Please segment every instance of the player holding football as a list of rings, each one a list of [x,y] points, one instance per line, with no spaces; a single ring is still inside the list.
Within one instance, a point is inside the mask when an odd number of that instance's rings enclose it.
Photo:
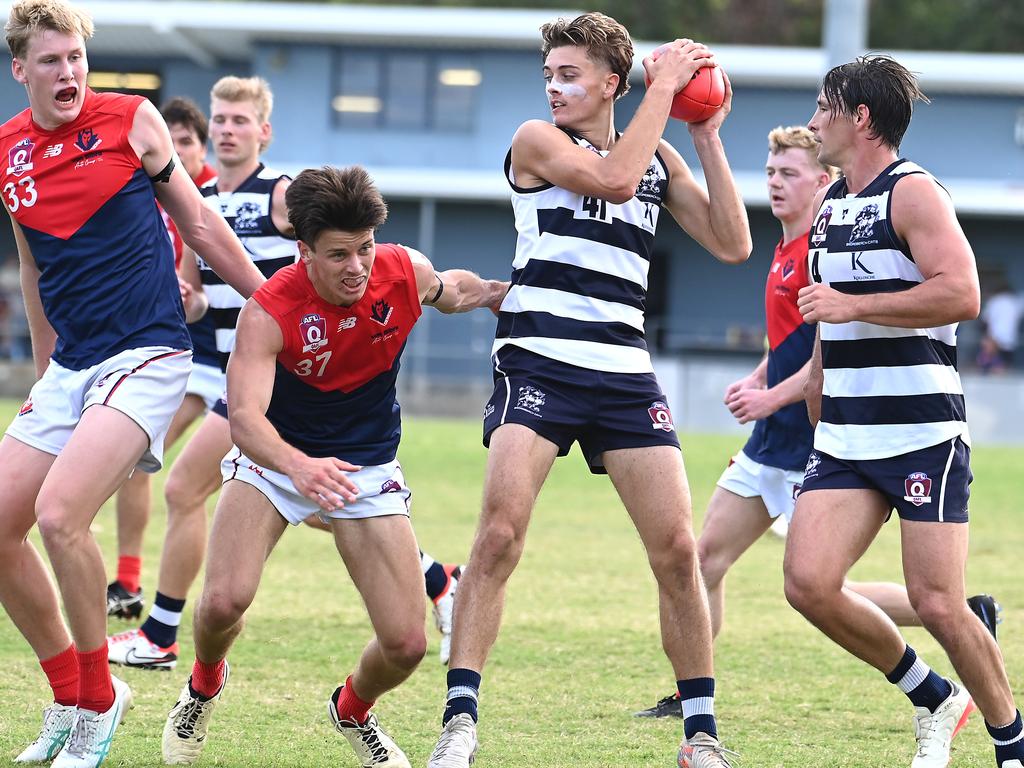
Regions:
[[[957,220],[949,195],[928,172],[897,154],[916,100],[925,100],[912,73],[889,57],[873,54],[828,71],[809,125],[819,144],[819,160],[840,167],[845,176],[817,195],[808,256],[812,283],[799,292],[798,306],[805,320],[819,324],[807,394],[809,410],[817,426],[785,553],[786,598],[814,625],[849,652],[879,670],[913,702],[917,747],[912,768],[945,768],[953,736],[966,719],[972,697],[985,718],[999,768],[1024,768],[1024,734],[998,646],[965,603],[964,574],[968,547],[969,441],[963,393],[956,366],[956,323],[978,316],[980,295],[974,255]],[[905,579],[911,602],[925,627],[944,648],[965,688],[933,672],[908,646],[893,623],[871,603],[843,586],[847,571],[865,551],[895,508],[899,518]]]
[[[153,193],[179,226],[182,237],[216,267],[224,279],[246,295],[263,281],[222,219],[208,210],[175,155],[167,128],[155,107],[142,97],[90,91],[85,42],[93,33],[93,22],[84,12],[60,0],[23,0],[12,5],[5,30],[15,80],[26,87],[30,107],[0,126],[0,189],[11,216],[20,259],[21,278],[39,381],[0,443],[0,601],[39,659],[53,691],[55,703],[46,709],[41,736],[16,758],[21,762],[52,761],[57,768],[95,768],[107,755],[116,729],[132,698],[127,685],[111,677],[107,663],[104,566],[89,526],[101,506],[136,468],[153,472],[161,467],[164,435],[182,399],[191,366],[191,351],[171,248]],[[70,631],[63,621],[52,579],[26,535],[37,521],[62,596]]]
[[[509,283],[482,279],[462,269],[436,273],[424,254],[399,246],[374,243],[374,233],[387,217],[384,201],[363,168],[325,168],[300,172],[286,193],[289,216],[299,240],[300,263],[282,269],[254,294],[239,316],[235,348],[228,369],[228,398],[232,438],[236,444],[223,463],[225,482],[216,510],[203,592],[195,611],[196,659],[192,673],[166,723],[163,740],[164,760],[173,764],[194,762],[205,744],[210,717],[228,679],[226,655],[242,627],[245,612],[255,595],[265,561],[287,526],[316,513],[331,526],[339,552],[366,606],[375,633],[352,674],[333,694],[327,708],[338,731],[347,737],[364,766],[409,767],[408,760],[369,712],[375,700],[409,676],[424,654],[422,575],[409,513],[410,494],[396,456],[401,430],[396,383],[402,349],[425,303],[449,314],[489,306],[495,313]]]
[[[138,618],[143,610],[144,602],[140,581],[143,538],[150,514],[151,483],[149,473],[134,473],[118,491],[116,499],[118,558],[116,579],[107,586],[107,614],[126,619]],[[224,391],[224,381],[216,353],[212,316],[207,313],[195,322],[187,324],[193,347],[193,366],[186,389],[185,397],[168,430],[165,447],[173,445],[192,423],[215,404]],[[189,99],[179,97],[170,100],[161,107],[161,114],[167,124],[175,150],[185,170],[198,187],[216,176],[214,168],[206,163],[206,144],[208,136],[208,120],[197,105]],[[193,259],[182,262],[183,245],[173,221],[164,212],[164,220],[174,248],[175,267],[191,277],[198,297],[203,295]]]
[[[429,761],[430,768],[467,768],[475,756],[477,709],[483,666],[498,633],[507,580],[518,563],[534,501],[554,460],[578,440],[592,472],[608,473],[639,533],[659,586],[662,639],[683,699],[685,736],[677,758],[683,768],[729,765],[717,735],[710,623],[692,530],[690,500],[679,444],[662,390],[653,373],[643,331],[647,272],[659,213],[663,204],[688,234],[724,263],[742,263],[751,249],[746,215],[718,133],[732,102],[727,80],[724,106],[706,121],[690,124],[690,133],[705,175],[708,192],[697,183],[680,155],[662,138],[673,97],[700,67],[716,66],[712,53],[703,45],[681,39],[644,65],[652,82],[628,128],[619,136],[614,127],[614,101],[627,91],[633,52],[629,34],[618,22],[597,12],[543,26],[543,74],[554,123],[531,120],[517,130],[506,163],[519,235],[511,289],[502,306],[493,353],[496,389],[485,411],[484,434],[489,453],[481,519],[458,601],[442,733]]]
[[[798,291],[809,283],[807,261],[808,239],[815,194],[833,181],[837,170],[818,161],[818,144],[806,126],[777,127],[768,134],[769,151],[766,174],[771,210],[782,226],[782,236],[776,247],[766,283],[765,302],[769,350],[754,372],[726,388],[724,402],[740,424],[756,421],[751,437],[725,470],[709,502],[698,546],[702,574],[708,594],[714,637],[722,628],[725,604],[724,578],[731,565],[779,518],[790,521],[813,439],[803,394],[815,338],[814,324],[805,324],[797,306]],[[847,587],[877,604],[897,625],[921,625],[902,584],[880,582],[848,582]],[[989,595],[976,595],[967,601],[994,637],[999,607]],[[635,714],[645,717],[683,717],[678,692]]]

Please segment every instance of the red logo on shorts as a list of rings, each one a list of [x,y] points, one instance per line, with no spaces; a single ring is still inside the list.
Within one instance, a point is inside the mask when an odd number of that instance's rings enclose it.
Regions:
[[[381,491],[382,494],[389,493],[401,492],[402,490],[400,483],[393,479],[388,480],[382,484]]]
[[[33,408],[33,402],[30,396],[24,403],[18,413],[18,416],[22,416],[32,412]]]
[[[913,472],[905,479],[905,488],[906,494],[903,498],[916,506],[921,506],[932,501],[930,494],[932,484],[932,480],[924,472]]]
[[[648,408],[648,412],[652,421],[652,428],[671,432],[674,428],[671,413],[666,403],[660,401],[656,401]]]

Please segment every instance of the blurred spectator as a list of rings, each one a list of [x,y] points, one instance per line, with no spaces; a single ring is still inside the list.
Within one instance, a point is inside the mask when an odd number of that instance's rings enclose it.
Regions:
[[[1024,316],[1024,297],[1014,293],[1008,283],[1004,280],[996,287],[995,291],[985,304],[981,313],[984,330],[977,359],[977,363],[982,372],[996,374],[1003,373],[1013,365],[1014,355],[1019,342],[1021,321]]]

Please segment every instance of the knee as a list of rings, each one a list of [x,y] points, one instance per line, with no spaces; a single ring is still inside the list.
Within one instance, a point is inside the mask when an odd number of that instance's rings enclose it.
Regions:
[[[426,654],[427,646],[426,636],[421,627],[411,629],[387,638],[379,637],[378,640],[382,654],[388,663],[403,670],[412,670],[417,666]]]
[[[701,573],[706,587],[713,588],[721,582],[732,563],[723,553],[714,546],[700,539],[697,544],[698,559]]]
[[[960,613],[966,612],[966,604],[957,599],[952,599],[944,593],[928,590],[908,590],[908,595],[912,606],[925,628],[938,638],[954,626],[962,624]]]
[[[88,534],[88,519],[77,519],[71,506],[58,499],[41,497],[36,505],[36,518],[41,536],[48,549],[56,548],[61,549],[76,545],[80,541],[81,537]]]
[[[229,591],[212,590],[204,593],[197,604],[195,611],[195,623],[205,629],[215,631],[223,631],[237,624],[243,617],[251,602],[251,597],[233,593]]]
[[[699,567],[697,544],[691,532],[683,527],[654,546],[648,547],[648,559],[653,572],[660,585],[677,586],[695,581]]]
[[[521,555],[525,540],[525,532],[502,515],[492,515],[482,524],[475,549],[479,555],[479,562],[485,572],[489,570],[488,563],[517,563]]]
[[[197,490],[193,481],[187,475],[177,474],[172,471],[165,484],[164,493],[167,510],[170,517],[186,513],[198,506],[202,506],[205,501],[205,495]]]
[[[821,574],[813,568],[805,564],[800,564],[787,561],[784,565],[784,588],[786,599],[793,608],[809,619],[818,614],[828,603],[829,593]]]

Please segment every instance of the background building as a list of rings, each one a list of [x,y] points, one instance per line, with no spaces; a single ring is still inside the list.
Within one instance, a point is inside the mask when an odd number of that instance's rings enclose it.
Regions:
[[[86,1],[98,30],[89,47],[92,86],[142,92],[157,101],[186,94],[205,107],[211,83],[224,74],[259,75],[269,80],[275,94],[274,139],[266,155],[269,164],[292,172],[311,165],[361,163],[370,169],[389,201],[392,215],[379,236],[423,249],[440,267],[466,265],[487,276],[507,275],[516,235],[501,167],[514,130],[526,118],[548,118],[538,50],[538,27],[558,13],[534,11],[267,3]],[[735,90],[733,111],[721,133],[750,215],[755,253],[743,267],[722,266],[666,219],[659,233],[650,282],[647,334],[671,378],[688,376],[673,360],[702,361],[727,378],[735,366],[747,368],[763,348],[763,278],[780,230],[769,212],[763,178],[767,131],[777,125],[807,122],[825,69],[862,51],[865,17],[850,14],[850,3],[828,3],[821,49],[712,45]],[[917,73],[933,103],[918,107],[902,151],[933,172],[950,190],[979,263],[984,289],[1003,280],[1024,291],[1024,261],[1020,254],[1024,224],[1024,55],[891,52]],[[426,314],[407,353],[409,400],[446,411],[439,393],[487,388],[493,320],[479,312],[452,319]],[[632,88],[616,108],[621,131],[643,96],[641,59],[662,41],[638,41]],[[685,125],[672,120],[666,137],[701,175]],[[0,77],[0,100],[10,114],[27,103],[21,85]],[[961,333],[961,361],[970,364],[981,333],[977,323],[965,323]],[[0,256],[7,255],[5,284],[11,285],[14,245],[9,228],[0,228]],[[718,383],[718,376],[699,376],[699,381]],[[0,2],[4,18],[10,4]]]

